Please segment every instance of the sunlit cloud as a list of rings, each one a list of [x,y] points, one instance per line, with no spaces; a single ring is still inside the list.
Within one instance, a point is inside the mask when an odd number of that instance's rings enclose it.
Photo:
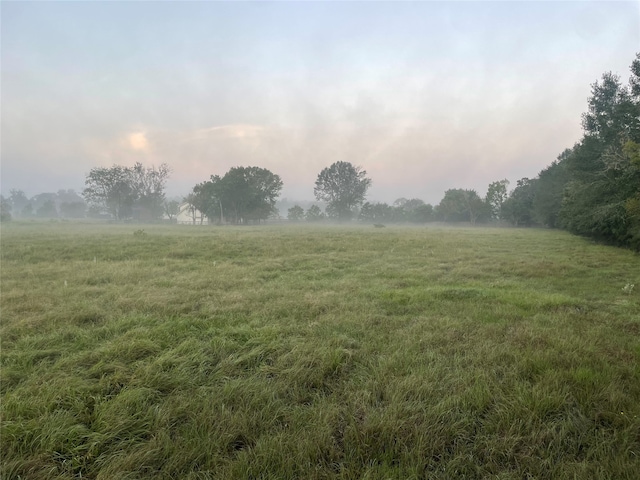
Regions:
[[[145,133],[141,132],[137,132],[129,135],[128,139],[130,147],[135,151],[148,152],[149,150],[149,142],[147,138]]]

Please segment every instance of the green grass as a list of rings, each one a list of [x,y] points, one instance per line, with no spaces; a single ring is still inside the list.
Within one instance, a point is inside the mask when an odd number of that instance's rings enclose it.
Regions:
[[[265,479],[636,478],[640,469],[640,257],[628,251],[597,245],[562,232],[537,230],[340,227],[144,227],[143,235],[137,226],[15,223],[1,226],[1,479],[261,478]]]

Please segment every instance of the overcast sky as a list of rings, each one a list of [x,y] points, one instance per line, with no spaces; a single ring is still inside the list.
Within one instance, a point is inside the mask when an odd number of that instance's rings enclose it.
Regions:
[[[260,166],[280,175],[284,182],[283,197],[310,201],[318,172],[336,161],[348,161],[365,168],[373,182],[368,200],[391,202],[399,197],[417,197],[436,205],[448,188],[474,188],[483,196],[490,181],[534,176],[581,137],[580,114],[586,110],[591,84],[607,71],[618,73],[627,84],[629,67],[640,47],[640,2],[33,2],[1,1],[1,193],[17,187],[30,195],[64,188],[83,189],[85,176],[93,166],[169,164],[173,172],[166,188],[169,195],[186,195],[194,185],[235,166]]]

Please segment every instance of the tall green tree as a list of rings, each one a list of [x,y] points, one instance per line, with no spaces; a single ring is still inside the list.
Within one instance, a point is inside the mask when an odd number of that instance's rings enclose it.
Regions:
[[[489,209],[492,220],[500,220],[502,217],[502,206],[504,202],[508,197],[507,189],[509,184],[508,180],[505,179],[493,182],[489,185],[485,199]]]
[[[589,99],[588,110],[583,116],[584,137],[574,148],[567,160],[569,180],[564,191],[563,202],[559,217],[564,227],[574,233],[593,237],[608,242],[623,245],[634,245],[640,242],[640,237],[635,233],[634,218],[629,207],[640,190],[640,170],[633,161],[633,145],[640,142],[640,99],[636,88],[637,82],[638,56],[632,66],[631,87],[622,85],[618,76],[609,73],[603,74],[602,81],[592,84],[592,95]]]
[[[13,213],[17,216],[22,216],[21,214],[25,208],[30,202],[24,191],[16,189],[11,189],[10,192],[9,201],[12,207]]]
[[[435,216],[434,207],[430,204],[423,204],[415,208],[408,212],[407,216],[407,220],[414,223],[425,223],[433,221]]]
[[[145,167],[138,162],[132,167],[127,167],[116,165],[107,168],[103,167],[93,168],[86,177],[83,196],[92,210],[108,213],[116,220],[122,220],[134,217],[134,211],[139,219],[146,220],[159,219],[163,214],[164,192],[166,181],[170,173],[169,167],[164,163],[159,168],[151,167]]]
[[[171,222],[178,216],[180,209],[180,202],[176,200],[165,200],[164,205],[164,213]]]
[[[320,207],[314,204],[315,205],[311,205],[305,214],[305,219],[309,222],[314,222],[321,221],[325,219],[325,215],[320,208]]]
[[[135,205],[141,210],[141,214],[147,218],[156,219],[161,218],[164,212],[165,190],[165,185],[170,173],[170,169],[167,164],[162,164],[158,167],[153,166],[149,167],[144,167],[141,163],[136,163],[129,171],[131,186],[135,195]]]
[[[633,61],[630,69],[632,74],[629,80],[630,89],[632,95],[636,101],[640,98],[640,53],[637,53],[634,61]]]
[[[304,219],[304,209],[298,205],[294,205],[294,206],[288,209],[288,212],[287,219],[292,222],[298,222]]]
[[[136,196],[131,182],[129,169],[122,166],[115,165],[109,168],[103,167],[97,167],[92,169],[86,177],[85,182],[86,187],[83,192],[83,196],[89,205],[99,211],[110,214],[116,220],[122,220],[131,217],[134,203]]]
[[[359,167],[355,166],[348,162],[339,161],[324,169],[320,172],[315,182],[314,193],[317,200],[328,202],[327,209],[329,215],[342,221],[351,219],[354,209],[361,205],[364,201],[367,191],[371,185],[371,180],[366,176],[367,172]]]
[[[562,207],[565,189],[570,178],[568,173],[567,164],[567,160],[574,150],[570,149],[565,149],[550,166],[542,170],[539,174],[534,189],[532,206],[533,220],[537,223],[552,228],[556,228],[560,226],[560,214]]]
[[[84,201],[75,201],[73,202],[62,202],[59,207],[60,215],[65,218],[84,218],[86,215],[86,206]]]
[[[457,189],[450,189],[445,192],[444,197],[436,208],[436,212],[440,219],[446,222],[454,222],[467,221],[474,224],[481,218],[487,218],[489,215],[489,210],[485,201],[479,196],[475,190]]]
[[[534,225],[533,204],[537,179],[522,178],[518,180],[515,188],[510,194],[503,204],[502,209],[502,214],[506,220],[517,226],[529,226]]]
[[[47,200],[36,210],[36,215],[41,218],[58,218],[58,212],[54,200]]]
[[[279,176],[266,169],[258,167],[233,167],[222,177],[214,175],[206,182],[196,185],[193,190],[190,198],[193,204],[211,220],[215,218],[234,224],[240,224],[265,220],[275,212],[275,204],[283,185],[282,181]]]
[[[404,198],[400,198],[394,201],[393,206],[396,212],[393,218],[397,221],[406,221],[414,223],[425,223],[434,220],[434,209],[432,205],[426,204],[423,200],[416,198],[408,199]]]
[[[10,199],[4,197],[4,196],[0,195],[0,222],[7,222],[12,220],[12,207]]]
[[[404,217],[404,212],[401,208],[393,207],[385,203],[373,203],[366,202],[363,205],[359,213],[359,220],[364,222],[383,223],[401,221]]]
[[[283,185],[282,181],[279,176],[266,169],[258,167],[233,167],[220,181],[221,196],[226,218],[233,224],[265,220],[271,216],[275,209],[275,204]]]

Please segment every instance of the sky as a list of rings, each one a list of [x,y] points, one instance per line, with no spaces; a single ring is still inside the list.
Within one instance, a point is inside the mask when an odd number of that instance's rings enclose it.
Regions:
[[[483,197],[490,182],[507,178],[513,187],[521,177],[533,177],[581,138],[581,114],[586,111],[592,84],[608,71],[616,72],[627,85],[630,66],[640,48],[640,2],[554,1],[520,2],[339,2],[165,2],[139,1],[26,2],[0,1],[1,98],[0,189],[5,196],[13,188],[24,190],[28,196],[63,189],[82,191],[87,173],[96,167],[169,164],[172,172],[167,184],[168,196],[184,196],[197,184],[237,166],[259,166],[278,174],[285,183],[281,196],[293,200],[312,200],[317,173],[339,160],[363,167],[373,182],[366,199],[391,203],[399,197],[418,198],[436,205],[450,188],[474,189]]]

